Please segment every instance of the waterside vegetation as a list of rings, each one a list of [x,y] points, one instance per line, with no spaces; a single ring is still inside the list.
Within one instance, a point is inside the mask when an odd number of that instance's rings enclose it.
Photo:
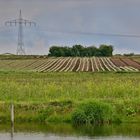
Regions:
[[[0,122],[10,122],[10,104],[12,99],[15,105],[15,122],[41,122],[45,123],[50,122],[67,122],[76,124],[99,123],[124,122],[140,122],[140,73],[76,73],[71,72],[67,73],[47,73],[25,72],[6,72],[1,71],[0,74]]]

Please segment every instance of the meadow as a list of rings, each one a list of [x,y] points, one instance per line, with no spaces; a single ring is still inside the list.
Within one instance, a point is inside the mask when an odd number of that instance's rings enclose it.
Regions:
[[[25,72],[2,72],[1,70],[0,75],[0,122],[8,122],[10,119],[10,102],[13,101],[15,105],[15,121],[30,121],[53,122],[71,122],[71,115],[74,109],[80,104],[89,101],[98,101],[102,103],[107,103],[114,108],[117,115],[116,120],[124,122],[140,122],[140,73],[78,73],[60,73],[47,73]]]

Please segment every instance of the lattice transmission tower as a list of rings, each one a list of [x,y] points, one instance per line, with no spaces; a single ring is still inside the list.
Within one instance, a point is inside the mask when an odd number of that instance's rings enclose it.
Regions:
[[[19,18],[18,19],[7,21],[5,23],[6,26],[18,26],[18,41],[16,54],[19,55],[25,55],[26,53],[25,52],[23,38],[23,26],[36,26],[36,23],[32,21],[28,20],[22,18],[22,14],[20,9]]]

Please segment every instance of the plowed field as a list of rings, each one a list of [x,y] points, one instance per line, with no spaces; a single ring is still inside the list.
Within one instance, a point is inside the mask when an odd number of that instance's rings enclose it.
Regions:
[[[57,58],[53,58],[35,59],[15,60],[0,60],[0,70],[15,70],[19,71],[19,70],[23,71],[27,71],[46,72],[65,72],[69,71],[78,72],[93,72],[116,71],[114,72],[121,71],[132,72],[136,72],[140,71],[140,63],[137,61],[130,58],[119,58],[95,57],[90,57],[92,58],[84,57],[83,58],[77,57],[73,58],[69,57],[61,57]]]

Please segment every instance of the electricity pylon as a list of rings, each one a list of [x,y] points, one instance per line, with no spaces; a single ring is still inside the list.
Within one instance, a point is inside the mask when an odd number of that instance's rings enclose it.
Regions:
[[[12,25],[17,26],[18,26],[18,41],[16,54],[19,55],[25,55],[26,53],[25,52],[23,40],[23,26],[29,26],[27,25],[32,26],[36,26],[36,23],[32,21],[27,20],[22,18],[22,14],[20,9],[20,11],[19,18],[14,20],[6,21],[5,24],[7,26],[14,26]]]

